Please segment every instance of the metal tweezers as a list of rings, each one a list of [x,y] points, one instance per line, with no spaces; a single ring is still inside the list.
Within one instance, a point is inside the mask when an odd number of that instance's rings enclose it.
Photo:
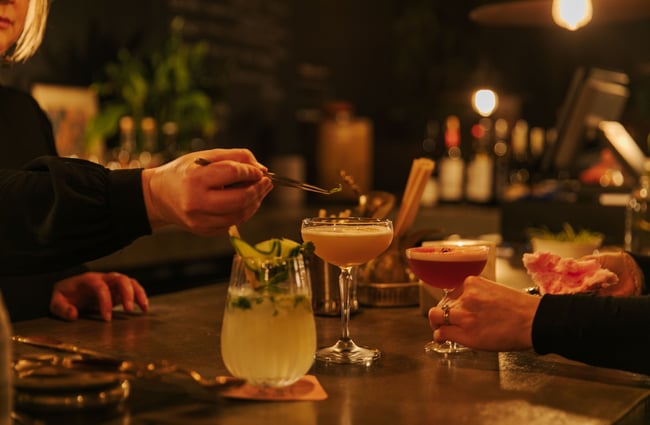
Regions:
[[[338,192],[342,190],[341,184],[336,187],[329,190],[286,177],[280,176],[272,172],[266,172],[265,175],[269,177],[275,184],[283,186],[296,188],[307,191],[328,195]],[[204,166],[210,164],[210,161],[203,158],[197,158],[195,161],[196,164]]]

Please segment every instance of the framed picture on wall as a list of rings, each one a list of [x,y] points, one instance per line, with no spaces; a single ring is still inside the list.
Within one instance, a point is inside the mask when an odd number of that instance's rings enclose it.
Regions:
[[[98,96],[92,88],[41,84],[35,84],[32,88],[32,95],[51,120],[58,153],[62,156],[69,157],[78,157],[100,161],[103,155],[102,148],[98,146],[90,146],[86,143],[85,136],[86,127],[90,121],[98,112]]]

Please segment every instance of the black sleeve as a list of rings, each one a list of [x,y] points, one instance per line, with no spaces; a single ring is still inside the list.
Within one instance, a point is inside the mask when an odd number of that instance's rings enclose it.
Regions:
[[[0,273],[6,275],[45,272],[59,270],[109,254],[127,245],[140,236],[151,233],[151,229],[147,219],[141,184],[141,169],[118,170],[112,171],[92,162],[76,159],[47,156],[33,160],[22,170],[0,169]]]
[[[650,296],[630,297],[603,297],[591,295],[546,295],[542,298],[533,322],[532,337],[534,350],[540,354],[555,353],[571,359],[598,366],[625,370],[639,373],[650,374]]]
[[[631,253],[628,252],[634,259],[641,270],[644,276],[645,283],[644,288],[642,288],[644,294],[647,294],[649,292],[650,280],[650,256],[644,256]]]

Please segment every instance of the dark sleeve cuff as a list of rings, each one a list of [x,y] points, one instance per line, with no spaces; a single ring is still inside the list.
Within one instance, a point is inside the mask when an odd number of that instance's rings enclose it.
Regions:
[[[142,186],[142,169],[111,170],[109,177],[110,181],[109,198],[111,212],[114,218],[115,228],[120,233],[122,240],[131,241],[145,234],[150,234],[152,230],[147,215]]]
[[[650,275],[650,256],[639,255],[628,252],[633,258],[641,270],[644,276],[645,285],[642,289],[643,293],[647,294],[649,290],[650,282],[648,278]]]
[[[547,354],[553,352],[555,347],[560,344],[557,340],[565,338],[565,333],[569,330],[567,324],[570,319],[569,311],[570,311],[571,298],[564,296],[544,295],[540,302],[533,321],[532,330],[532,342],[534,350],[540,354]]]

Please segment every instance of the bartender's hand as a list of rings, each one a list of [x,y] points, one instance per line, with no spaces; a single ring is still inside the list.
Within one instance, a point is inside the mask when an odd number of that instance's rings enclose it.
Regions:
[[[110,273],[87,272],[82,274],[63,279],[54,285],[50,306],[50,310],[52,314],[65,320],[72,321],[76,320],[81,312],[99,312],[102,318],[107,321],[111,321],[113,306],[121,304],[126,312],[132,312],[136,303],[144,313],[148,311],[148,299],[144,288],[135,280],[123,274],[114,272]]]
[[[246,221],[259,209],[264,198],[273,188],[270,178],[262,176],[265,169],[248,149],[214,149],[187,154],[159,167],[143,170],[143,187],[147,212],[152,229],[172,224],[177,225],[197,234],[212,235],[226,232],[229,227]],[[203,158],[211,163],[203,166],[195,163],[197,158]]]
[[[435,342],[441,342],[447,340],[454,341],[473,349],[491,351],[518,351],[532,348],[532,327],[533,319],[541,298],[499,284],[478,276],[469,276],[462,286],[450,293],[448,316],[449,324],[445,324],[443,309],[437,306],[430,309],[428,315]]]
[[[606,268],[617,275],[619,280],[617,284],[602,288],[598,290],[597,294],[601,296],[635,296],[641,294],[644,284],[644,275],[632,256],[625,252],[605,252],[597,254],[583,257],[581,259],[595,259],[600,263],[601,267]]]

